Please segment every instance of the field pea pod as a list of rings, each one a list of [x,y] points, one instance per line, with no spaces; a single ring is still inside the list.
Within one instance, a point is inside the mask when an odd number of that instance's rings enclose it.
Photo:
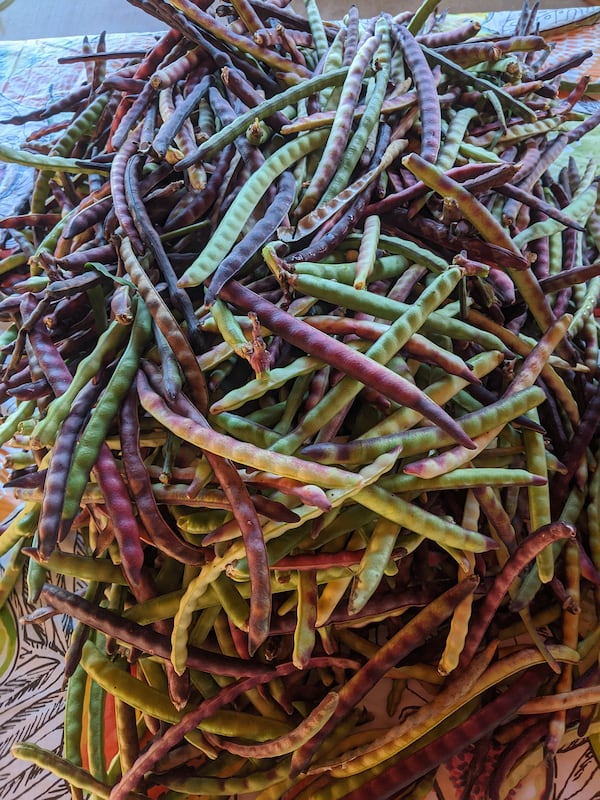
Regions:
[[[467,664],[473,656],[481,640],[495,610],[501,601],[506,591],[524,564],[534,558],[546,547],[553,542],[575,537],[575,531],[572,526],[562,522],[554,522],[540,528],[519,547],[505,564],[495,581],[493,589],[486,597],[485,601],[478,609],[461,656],[461,665]]]
[[[53,450],[44,483],[44,492],[38,528],[38,552],[45,561],[54,551],[60,532],[60,520],[65,498],[68,474],[79,434],[102,388],[102,381],[95,383],[90,383],[80,391],[73,403],[69,414],[61,425],[57,438],[57,445]]]
[[[526,452],[526,460],[529,469],[547,480],[548,470],[542,433],[524,430],[523,436]],[[550,501],[550,496],[547,482],[545,487],[528,487],[531,529],[535,530],[551,522]],[[554,572],[554,561],[551,547],[537,555],[537,563],[540,579],[544,582],[551,580]],[[539,421],[538,412],[529,412],[533,419]]]
[[[65,727],[63,749],[65,759],[78,766],[82,766],[81,742],[83,726],[83,714],[85,693],[87,681],[87,675],[79,664],[68,682],[65,703]]]
[[[35,533],[38,522],[41,509],[39,503],[28,503],[13,516],[5,526],[0,535],[0,555],[4,555],[19,543],[23,543],[25,539],[30,539]]]
[[[435,165],[429,164],[422,156],[412,153],[402,159],[403,164],[419,179],[446,198],[452,198],[458,205],[461,212],[465,217],[486,240],[520,256],[520,250],[498,222],[479,200],[458,183],[442,173]]]
[[[29,400],[19,403],[16,407],[0,424],[0,445],[6,444],[17,430],[22,421],[31,418],[36,407],[35,400]]]
[[[506,397],[512,397],[520,390],[532,384],[540,374],[551,353],[562,340],[565,335],[571,320],[570,315],[564,315],[561,319],[556,321],[552,327],[539,341],[531,352],[526,358],[520,370],[505,392]],[[423,477],[431,477],[442,474],[471,460],[473,452],[459,446],[445,452],[440,455],[409,464],[405,468],[405,472]],[[482,452],[502,429],[499,427],[477,437],[477,449],[478,453]]]
[[[94,408],[89,420],[76,446],[70,468],[62,514],[63,520],[70,521],[75,517],[91,470],[98,456],[108,429],[128,391],[139,365],[140,356],[151,332],[150,316],[144,304],[141,300],[137,305],[135,318],[131,331],[131,336],[119,363],[109,381],[99,402]]]
[[[326,133],[321,131],[315,131],[303,135],[284,145],[266,160],[262,166],[250,177],[225,214],[207,246],[188,268],[180,278],[178,284],[182,289],[200,284],[214,272],[223,258],[229,251],[256,208],[258,202],[276,178],[302,157],[315,150],[323,143]]]
[[[57,433],[60,426],[68,414],[72,404],[81,389],[96,376],[108,359],[113,357],[126,339],[128,331],[128,327],[114,321],[108,327],[100,336],[93,351],[81,361],[70,384],[64,392],[51,403],[44,418],[39,421],[32,434],[31,442],[33,447],[43,447],[53,444]]]
[[[306,769],[319,745],[341,719],[348,714],[355,705],[362,700],[371,687],[405,654],[413,650],[422,633],[439,624],[451,614],[454,607],[464,596],[473,591],[477,583],[477,579],[473,578],[456,585],[443,594],[421,611],[384,645],[372,659],[348,681],[340,692],[338,704],[333,714],[316,735],[294,753],[291,770],[292,774],[297,774]]]
[[[310,659],[315,643],[315,628],[317,616],[317,591],[316,570],[299,570],[296,589],[297,597],[297,621],[294,633],[294,643],[292,657],[293,662],[298,669],[304,669]]]
[[[162,552],[172,556],[187,564],[202,564],[203,556],[199,549],[181,540],[166,522],[161,514],[152,489],[150,480],[141,455],[139,444],[139,424],[135,391],[130,390],[121,407],[119,415],[119,428],[122,451],[122,461],[129,488],[135,495],[137,511],[150,541],[158,546]]]
[[[407,786],[416,778],[425,774],[463,749],[465,741],[476,741],[481,734],[481,730],[492,731],[504,722],[515,716],[520,706],[538,691],[546,675],[546,670],[542,667],[533,667],[526,676],[529,680],[523,679],[488,704],[480,708],[465,721],[445,733],[435,742],[418,749],[416,753],[410,755],[386,767],[380,768],[357,788],[346,795],[347,800],[362,800],[376,793],[378,797],[387,799],[393,796],[387,786]]]
[[[201,411],[207,407],[207,390],[205,378],[199,366],[190,343],[183,334],[171,311],[158,292],[135,254],[132,244],[128,238],[121,240],[120,250],[125,268],[129,276],[136,286],[156,325],[160,329],[168,343],[177,351],[180,365],[188,384],[188,390]]]
[[[138,373],[137,385],[140,401],[146,410],[174,433],[182,436],[199,447],[206,450],[260,470],[275,472],[283,476],[329,487],[359,486],[361,482],[357,475],[335,468],[321,468],[290,456],[280,456],[274,453],[263,451],[247,443],[241,443],[228,436],[197,425],[169,409],[167,405],[158,395],[154,394],[142,374]]]
[[[108,175],[109,169],[99,164],[95,164],[82,160],[42,154],[31,153],[13,148],[3,142],[0,146],[0,160],[5,162],[18,164],[27,167],[55,172]]]
[[[175,616],[171,647],[171,659],[176,670],[183,671],[186,662],[189,658],[189,631],[194,611],[200,606],[211,589],[211,583],[220,574],[230,566],[231,562],[244,556],[243,545],[234,542],[222,556],[217,556],[204,567],[195,579],[190,582],[182,596],[178,597],[178,608]],[[397,459],[397,453],[393,452],[377,459],[372,463],[361,469],[356,478],[365,485],[376,482],[380,476],[390,470]],[[328,490],[327,495],[332,508],[339,507],[356,493],[357,485],[346,482],[344,488]],[[283,534],[289,527],[288,523],[270,522],[263,527],[264,540],[268,543]],[[297,507],[298,520],[294,525],[298,527],[320,515],[318,509],[312,506]]]
[[[300,218],[314,208],[333,176],[337,162],[337,155],[343,151],[349,138],[354,108],[357,104],[361,89],[362,81],[368,66],[380,42],[379,37],[373,36],[365,40],[357,52],[350,66],[341,91],[336,113],[331,130],[321,153],[318,165],[295,211],[296,218]]]
[[[406,148],[407,140],[399,139],[390,143],[375,166],[328,200],[323,199],[319,206],[300,218],[295,228],[288,231],[282,228],[278,232],[279,237],[285,241],[289,239],[301,239],[316,231],[341,211],[350,207],[353,201],[363,193],[390,165]],[[264,253],[268,254],[269,250],[265,248]]]
[[[87,754],[90,772],[95,779],[106,782],[108,778],[104,743],[105,731],[104,722],[106,691],[93,681],[89,682],[88,693],[87,742]]]
[[[305,6],[308,23],[314,44],[316,55],[320,58],[324,57],[329,49],[329,45],[325,28],[317,3],[313,0],[305,0]]]
[[[288,170],[282,173],[277,184],[278,190],[276,196],[264,214],[222,260],[211,277],[204,301],[209,305],[218,294],[222,286],[230,279],[234,277],[242,270],[249,259],[273,236],[292,206],[296,193],[296,177]]]
[[[464,469],[457,469],[437,477],[423,479],[410,475],[389,476],[380,482],[380,486],[390,491],[397,492],[405,492],[452,489],[474,488],[479,485],[495,486],[512,485],[524,485],[530,487],[547,487],[547,477],[526,470],[495,468],[482,468],[472,467]]]
[[[79,766],[32,742],[21,742],[16,744],[10,749],[15,757],[29,761],[51,772],[77,789],[87,791],[104,800],[109,800],[111,786],[92,777],[88,771]],[[133,797],[141,800],[142,795],[135,794]]]
[[[400,45],[405,60],[413,79],[418,100],[422,131],[422,136],[420,156],[426,161],[436,162],[441,140],[441,111],[435,83],[431,69],[419,44],[415,39],[408,27],[400,25],[395,28],[395,34]]]
[[[322,707],[314,709],[292,733],[283,736],[278,739],[261,745],[246,745],[220,739],[219,746],[229,752],[246,757],[270,757],[282,755],[291,752],[314,734],[327,720],[333,713],[339,701],[338,695],[334,691],[327,696],[327,701]]]
[[[375,364],[387,364],[409,339],[411,335],[422,323],[429,313],[439,306],[456,285],[462,274],[459,268],[450,268],[431,283],[411,308],[388,327],[365,354]],[[362,388],[362,382],[347,376],[335,385],[314,408],[305,415],[298,429],[275,445],[274,449],[280,452],[291,451],[299,443],[313,434],[322,427],[324,421],[330,419],[344,408]]]
[[[353,133],[341,157],[335,173],[322,197],[321,203],[325,202],[343,190],[363,153],[369,138],[375,131],[385,102],[385,97],[390,74],[390,54],[391,46],[389,25],[387,19],[382,16],[377,21],[374,32],[381,37],[380,45],[375,53],[373,61],[376,71],[373,90],[368,99],[357,128]],[[345,54],[348,47],[348,42],[346,42]]]
[[[24,538],[17,541],[10,552],[9,550],[10,555],[6,562],[6,566],[0,579],[0,611],[4,608],[7,600],[22,574],[24,566],[27,560],[27,555],[22,546],[25,542]]]
[[[361,559],[352,588],[348,604],[349,613],[354,614],[361,610],[376,590],[382,578],[401,530],[401,526],[382,517],[377,522],[370,537],[364,554]]]
[[[377,241],[379,237],[380,226],[379,217],[371,217],[366,217],[363,233],[364,234],[356,263],[356,276],[354,280],[354,289],[364,289],[373,268],[377,254]]]
[[[436,422],[468,447],[472,444],[461,428],[440,409],[433,404],[415,387],[383,367],[342,345],[330,337],[320,335],[309,327],[246,288],[232,281],[222,291],[221,296],[249,310],[255,311],[263,323],[292,343],[300,346],[308,352],[341,369],[350,376],[366,384],[376,383],[380,391],[400,403],[420,408],[426,417]]]
[[[482,534],[463,528],[455,523],[440,518],[377,486],[372,486],[363,488],[353,496],[355,500],[380,515],[417,533],[446,545],[475,552],[484,552],[497,549],[498,545],[490,538]]]
[[[207,141],[200,145],[193,157],[184,158],[178,163],[177,168],[182,169],[186,168],[191,164],[211,156],[218,152],[227,144],[234,141],[236,137],[244,133],[248,126],[256,119],[265,119],[276,111],[280,111],[315,92],[323,88],[342,84],[346,77],[349,68],[341,67],[336,70],[322,75],[318,75],[291,87],[264,101],[260,106],[252,108],[211,136]]]

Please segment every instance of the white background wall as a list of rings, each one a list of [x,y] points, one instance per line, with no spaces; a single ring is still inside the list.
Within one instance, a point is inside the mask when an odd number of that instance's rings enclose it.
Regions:
[[[104,30],[108,32],[151,31],[165,27],[152,17],[131,5],[125,0],[13,0],[13,4],[0,13],[0,40],[10,40],[78,34],[96,34]],[[440,9],[447,8],[452,11],[520,9],[522,0],[440,0]],[[411,10],[418,6],[419,0],[355,0],[355,4],[366,16],[371,16],[382,10],[394,11]],[[320,0],[319,5],[323,16],[333,19],[342,17],[353,0]],[[598,0],[588,3],[583,0],[542,0],[541,8],[578,7],[597,4]],[[302,0],[295,0],[295,5],[302,7]]]
[[[151,31],[164,28],[163,24],[133,6],[125,0],[13,0],[12,4],[0,13],[0,40],[14,40],[63,36],[75,34],[97,34],[104,30],[108,32]]]

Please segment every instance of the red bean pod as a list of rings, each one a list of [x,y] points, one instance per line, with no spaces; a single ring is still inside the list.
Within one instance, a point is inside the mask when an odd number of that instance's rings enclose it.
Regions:
[[[248,311],[255,312],[262,323],[291,343],[367,385],[377,385],[380,391],[397,402],[414,407],[422,411],[423,415],[440,426],[468,448],[472,446],[471,440],[453,420],[448,420],[447,415],[439,408],[423,397],[422,393],[403,379],[346,347],[335,340],[322,334],[284,311],[235,281],[231,281],[220,292],[221,297]]]
[[[467,720],[441,735],[438,739],[383,770],[377,775],[367,780],[358,788],[343,796],[345,800],[366,800],[375,796],[383,800],[390,798],[397,792],[464,749],[471,743],[476,742],[490,734],[500,725],[514,717],[522,703],[535,695],[547,676],[547,670],[543,667],[535,667],[526,672],[519,680],[503,693],[473,713]]]

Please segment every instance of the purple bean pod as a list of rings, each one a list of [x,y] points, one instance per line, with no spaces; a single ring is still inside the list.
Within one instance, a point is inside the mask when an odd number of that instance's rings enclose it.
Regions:
[[[202,191],[185,194],[180,202],[176,204],[168,216],[164,226],[166,232],[175,230],[195,222],[203,217],[213,204],[217,196],[218,191],[229,168],[235,151],[235,145],[232,143],[223,148],[218,158],[213,171],[208,180],[206,187]]]
[[[366,695],[383,677],[387,672],[427,639],[452,613],[458,603],[475,590],[479,580],[476,576],[471,576],[456,584],[439,596],[420,611],[397,632],[386,641],[381,647],[339,690],[339,703],[333,714],[317,734],[295,751],[292,760],[290,775],[296,776],[305,771],[318,748],[346,715],[360,703]]]
[[[137,412],[137,394],[132,389],[121,408],[119,418],[119,428],[123,466],[128,486],[134,496],[138,514],[143,527],[141,533],[145,534],[144,539],[171,557],[186,564],[199,565],[204,564],[205,556],[203,550],[181,539],[166,522],[159,509],[154,496],[149,475],[139,449],[139,422]]]
[[[141,241],[151,252],[167,285],[171,302],[176,309],[180,310],[187,324],[188,334],[191,344],[200,347],[203,343],[198,321],[189,295],[178,288],[177,283],[178,278],[168,256],[160,237],[155,228],[145,207],[141,186],[141,172],[145,158],[142,154],[134,154],[128,160],[125,166],[124,175],[125,194],[131,218]]]
[[[216,479],[228,500],[242,536],[248,562],[251,590],[250,611],[248,623],[248,648],[251,656],[256,650],[268,637],[272,605],[268,558],[257,510],[251,499],[248,489],[232,462],[205,450],[205,456],[213,471]],[[179,414],[206,428],[210,427],[201,412],[182,394],[168,403],[175,413]]]
[[[420,155],[426,161],[434,163],[437,158],[441,141],[441,113],[436,82],[430,66],[419,44],[406,26],[401,25],[393,27],[393,32],[402,49],[405,61],[412,76],[418,99],[418,104],[422,130]]]
[[[113,201],[113,207],[116,218],[125,236],[130,239],[135,250],[139,254],[143,253],[144,248],[130,211],[127,198],[125,184],[125,171],[130,158],[137,153],[139,145],[139,131],[134,134],[120,147],[113,162],[110,175],[111,193]]]
[[[540,528],[529,536],[517,547],[496,577],[492,586],[474,615],[460,660],[460,664],[464,666],[469,663],[482,640],[494,615],[502,602],[510,586],[524,567],[528,564],[547,546],[553,542],[575,537],[575,528],[561,521],[556,521]]]
[[[149,599],[155,592],[150,580],[143,569],[144,557],[140,534],[139,522],[133,511],[131,500],[119,471],[113,454],[108,445],[104,444],[92,471],[103,495],[107,511],[112,520],[121,558],[121,565],[131,591],[139,602]]]
[[[334,339],[312,328],[235,281],[231,281],[221,290],[220,297],[248,311],[254,311],[263,324],[289,342],[358,380],[368,386],[374,385],[390,399],[418,410],[427,418],[452,435],[454,439],[468,448],[474,447],[471,440],[454,420],[413,385],[401,377]]]
[[[121,149],[130,137],[138,122],[147,108],[153,100],[156,92],[152,84],[147,83],[143,90],[136,97],[128,109],[123,115],[112,135],[110,143],[112,149],[119,153]]]
[[[470,745],[492,734],[495,729],[516,715],[520,706],[527,700],[535,695],[547,676],[547,668],[540,666],[529,670],[507,690],[476,711],[465,721],[440,736],[431,743],[395,762],[364,782],[360,787],[343,796],[342,800],[370,800],[374,797],[384,800],[394,797],[396,793],[416,780],[460,753]]]
[[[236,277],[246,264],[275,233],[278,227],[285,218],[291,207],[295,196],[296,188],[296,179],[290,171],[285,171],[280,177],[277,184],[277,193],[264,214],[252,227],[221,262],[211,277],[205,293],[205,304],[212,304],[225,284],[231,279]]]
[[[175,113],[165,122],[161,126],[152,141],[151,146],[154,151],[159,157],[164,158],[169,147],[181,127],[200,101],[206,94],[211,83],[211,78],[205,75],[200,81],[186,96],[177,107]]]
[[[92,603],[81,596],[54,585],[46,584],[40,595],[40,602],[82,622],[92,628],[129,644],[142,652],[156,656],[166,661],[170,659],[171,647],[169,637],[159,633],[146,626],[135,623],[104,607]],[[273,664],[264,664],[258,661],[249,661],[223,655],[196,647],[189,646],[187,663],[189,667],[213,674],[237,678],[251,677],[272,680],[274,669]],[[331,659],[327,658],[322,661],[324,667],[330,664],[350,669],[357,669],[357,662],[352,659]]]
[[[371,36],[362,45],[357,52],[343,85],[334,121],[329,136],[321,154],[319,163],[294,213],[295,218],[299,219],[312,210],[317,204],[332,178],[350,136],[354,110],[359,100],[364,76],[371,60],[380,42],[380,36]]]
[[[66,486],[66,481],[77,439],[92,406],[103,388],[103,381],[91,382],[80,391],[60,429],[52,453],[44,483],[44,490],[40,516],[38,524],[38,550],[42,559],[46,560],[54,550],[62,532],[61,518]]]

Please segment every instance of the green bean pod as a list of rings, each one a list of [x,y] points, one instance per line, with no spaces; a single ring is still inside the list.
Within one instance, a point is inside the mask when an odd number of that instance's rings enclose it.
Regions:
[[[316,131],[303,135],[284,145],[269,157],[259,169],[250,177],[225,214],[207,246],[187,269],[178,281],[178,287],[187,288],[201,284],[205,279],[209,277],[232,246],[256,207],[257,203],[278,176],[304,156],[320,147],[326,137],[323,131]]]
[[[123,343],[128,333],[128,327],[114,321],[108,327],[99,337],[93,351],[81,361],[78,366],[72,381],[67,390],[53,400],[48,408],[45,416],[38,422],[31,435],[30,441],[33,448],[42,448],[53,444],[60,426],[67,415],[74,400],[80,390],[91,380],[96,376],[108,359],[114,357]]]
[[[136,305],[136,315],[131,328],[131,335],[124,351],[101,397],[95,406],[75,448],[70,468],[62,514],[63,520],[72,520],[77,514],[90,472],[97,459],[109,428],[118,410],[130,387],[138,368],[140,357],[151,332],[151,317],[141,299]]]

